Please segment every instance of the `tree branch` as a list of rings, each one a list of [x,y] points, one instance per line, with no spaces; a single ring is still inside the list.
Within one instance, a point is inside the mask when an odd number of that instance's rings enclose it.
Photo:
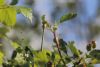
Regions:
[[[53,32],[55,42],[59,53],[61,59],[65,67],[66,65],[65,61],[64,61],[62,56],[61,53],[60,49],[59,48],[59,41],[56,35],[56,32]]]

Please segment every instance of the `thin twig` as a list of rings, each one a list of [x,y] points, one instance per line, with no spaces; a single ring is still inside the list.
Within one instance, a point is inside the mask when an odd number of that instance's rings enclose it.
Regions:
[[[53,32],[54,37],[57,48],[61,59],[65,67],[66,65],[65,61],[64,61],[62,56],[61,53],[60,49],[59,48],[59,41],[57,37],[55,32]]]
[[[43,25],[43,29],[42,36],[41,47],[41,52],[43,48],[43,47],[44,35],[44,23]]]

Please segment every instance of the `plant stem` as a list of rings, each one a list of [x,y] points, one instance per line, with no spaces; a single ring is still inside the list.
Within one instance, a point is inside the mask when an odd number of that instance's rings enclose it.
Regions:
[[[56,35],[56,32],[53,32],[55,42],[59,53],[61,59],[65,67],[66,65],[65,61],[64,61],[62,56],[61,53],[60,49],[59,48],[59,41]]]
[[[41,52],[43,48],[43,44],[44,36],[44,23],[42,29],[43,29],[42,36],[41,47]]]

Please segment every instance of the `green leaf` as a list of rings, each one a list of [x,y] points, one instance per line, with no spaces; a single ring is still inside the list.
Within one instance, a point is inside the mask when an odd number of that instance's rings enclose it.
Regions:
[[[90,54],[92,57],[98,59],[96,60],[100,60],[100,50],[94,50],[90,52]]]
[[[47,58],[50,58],[50,54],[48,53],[45,54],[49,57]]]
[[[19,0],[11,0],[13,1],[9,4],[12,5],[16,5],[17,4]]]
[[[48,58],[47,53],[51,54],[52,53],[48,50],[44,50],[46,49],[43,50],[36,53],[34,53],[35,58],[34,59],[35,62],[48,62],[50,58]]]
[[[74,41],[70,42],[69,41],[68,46],[75,57],[79,57],[80,53],[76,47],[74,46],[74,42],[72,42]]]
[[[12,57],[10,58],[14,59],[17,55],[17,51],[15,49],[12,54]]]
[[[67,43],[62,39],[59,39],[60,47],[60,48],[63,52],[67,54],[67,46],[66,48]]]
[[[23,48],[21,46],[16,49],[16,50],[18,53],[22,53],[23,52]]]
[[[0,8],[0,22],[1,22],[6,25],[9,26],[14,26],[16,22],[16,9],[14,7],[5,5],[4,7],[3,5],[1,10]]]
[[[44,15],[42,16],[41,17],[42,21],[45,21],[45,15]]]
[[[0,0],[0,5],[4,5],[5,4],[5,0]]]
[[[0,64],[4,63],[3,62],[3,59],[4,55],[0,50]]]
[[[63,22],[74,18],[78,15],[76,13],[70,13],[63,15],[60,19],[60,23],[61,23]]]
[[[65,57],[66,63],[67,63],[71,62],[71,58],[68,56]]]
[[[52,52],[52,55],[51,58],[53,62],[55,59],[55,54],[56,53]]]
[[[19,43],[13,42],[11,44],[15,49],[19,47],[21,45],[17,44]]]
[[[92,44],[88,44],[86,47],[87,51],[91,51],[92,49]]]
[[[8,28],[4,27],[0,27],[0,38],[4,37],[5,35],[6,37],[6,33],[9,31]]]
[[[54,63],[58,63],[61,58],[60,57],[58,53],[55,53]]]
[[[30,63],[26,62],[28,63],[23,64],[22,67],[30,67]]]
[[[31,21],[32,24],[32,18],[33,18],[32,14],[32,10],[33,9],[29,8],[18,6],[17,8],[16,6],[17,12],[17,13],[21,13],[22,14]]]
[[[25,49],[24,49],[26,54],[29,54],[29,57],[33,57],[33,53],[32,52],[31,47],[26,46]]]
[[[63,67],[65,66],[61,64],[57,64],[56,67]]]

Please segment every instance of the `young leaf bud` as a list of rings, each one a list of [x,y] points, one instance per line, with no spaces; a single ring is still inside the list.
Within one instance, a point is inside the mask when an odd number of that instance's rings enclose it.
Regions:
[[[93,49],[96,48],[96,44],[95,41],[90,42],[92,43],[92,47]]]
[[[53,31],[56,31],[58,28],[59,27],[55,24],[53,27]]]
[[[91,45],[92,44],[88,44],[86,47],[87,51],[91,51],[92,50]]]

